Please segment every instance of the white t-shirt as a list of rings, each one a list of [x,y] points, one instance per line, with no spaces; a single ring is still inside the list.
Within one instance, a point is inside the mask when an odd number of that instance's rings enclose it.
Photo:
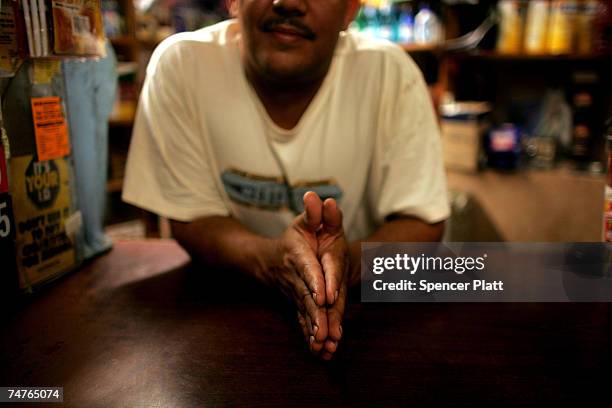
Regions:
[[[301,209],[301,197],[307,190],[315,190],[321,197],[336,197],[344,215],[344,227],[348,239],[365,238],[391,214],[411,215],[432,223],[446,219],[449,214],[439,132],[427,89],[418,67],[400,48],[390,43],[370,40],[354,34],[342,33],[329,71],[320,89],[295,128],[286,131],[273,123],[245,76],[239,52],[240,33],[237,21],[231,20],[194,32],[177,34],[164,41],[155,51],[148,66],[131,141],[123,192],[124,201],[174,220],[187,221],[206,216],[232,216],[254,231],[266,236],[279,236]]]

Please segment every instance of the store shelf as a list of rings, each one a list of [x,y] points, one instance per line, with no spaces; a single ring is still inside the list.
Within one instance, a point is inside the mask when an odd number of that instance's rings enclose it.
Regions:
[[[402,44],[398,45],[408,53],[424,53],[441,54],[469,59],[477,59],[499,61],[595,61],[608,59],[612,59],[612,54],[608,53],[576,54],[577,53],[553,55],[555,54],[528,54],[524,53],[518,54],[512,54],[500,53],[496,51],[484,50],[456,51],[449,51],[438,45]]]
[[[432,53],[438,53],[442,52],[442,48],[438,45],[432,44],[415,44],[412,43],[408,44],[399,44],[406,52],[411,53],[427,52]]]
[[[612,59],[612,54],[604,54],[600,53],[592,54],[563,54],[559,55],[547,54],[505,54],[494,51],[488,51],[476,50],[469,52],[461,52],[456,54],[457,56],[466,58],[499,61],[594,61],[606,59]]]

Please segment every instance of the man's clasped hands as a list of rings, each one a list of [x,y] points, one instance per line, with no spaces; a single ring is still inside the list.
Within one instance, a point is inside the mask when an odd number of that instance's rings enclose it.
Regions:
[[[342,320],[346,304],[347,288],[347,276],[349,264],[348,247],[342,224],[342,213],[334,199],[328,198],[323,202],[315,192],[307,192],[303,197],[304,211],[294,219],[292,224],[278,241],[278,245],[280,264],[274,274],[277,284],[285,294],[295,301],[298,309],[298,320],[310,350],[328,361],[336,351],[343,333]]]

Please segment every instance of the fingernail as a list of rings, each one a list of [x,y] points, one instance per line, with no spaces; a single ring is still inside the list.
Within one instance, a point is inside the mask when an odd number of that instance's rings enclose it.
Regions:
[[[318,327],[317,325],[313,325],[313,335],[317,336],[316,335],[317,333],[319,328]]]
[[[312,345],[315,339],[314,336],[310,336],[309,340],[309,344]]]
[[[313,293],[312,296],[314,301],[316,302],[317,298],[317,293]]]
[[[343,331],[342,327],[340,324],[339,328],[340,334],[342,337]]]
[[[338,298],[339,294],[339,292],[340,291],[336,290],[334,296],[334,302],[336,302]]]

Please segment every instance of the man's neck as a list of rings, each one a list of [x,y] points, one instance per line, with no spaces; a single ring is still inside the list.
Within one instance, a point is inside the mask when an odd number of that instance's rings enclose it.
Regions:
[[[296,126],[314,98],[321,86],[325,78],[325,75],[311,81],[299,82],[273,82],[258,78],[246,71],[248,81],[252,85],[268,114],[275,124],[284,129],[292,129]]]

